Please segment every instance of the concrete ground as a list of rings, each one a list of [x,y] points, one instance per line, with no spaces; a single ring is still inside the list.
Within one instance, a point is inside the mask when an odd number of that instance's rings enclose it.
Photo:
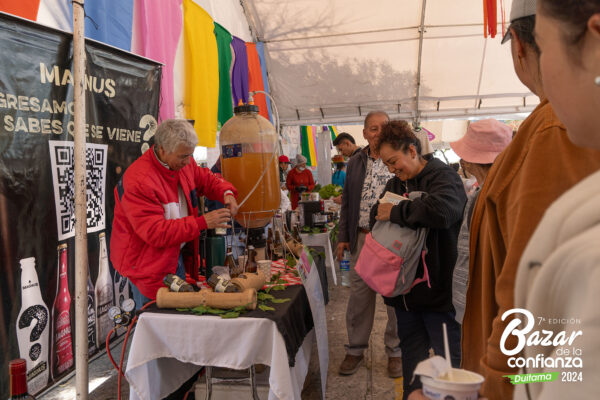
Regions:
[[[326,308],[327,315],[329,350],[329,363],[326,399],[332,400],[361,399],[369,400],[374,399],[402,399],[402,378],[391,379],[387,375],[387,357],[383,340],[387,317],[386,308],[380,295],[377,302],[374,325],[368,349],[365,353],[365,362],[353,376],[342,376],[338,374],[338,369],[345,355],[344,345],[347,341],[345,314],[350,289],[342,286],[333,286],[330,282],[330,302]],[[313,349],[310,368],[302,395],[302,399],[320,399],[321,386],[316,349]]]
[[[369,347],[365,354],[365,362],[353,376],[340,376],[337,371],[345,355],[344,348],[347,338],[345,318],[346,306],[349,295],[349,287],[333,286],[331,277],[329,277],[330,303],[326,306],[329,347],[329,363],[326,399],[332,400],[385,399],[402,399],[402,378],[392,379],[387,377],[387,358],[384,348],[383,339],[387,316],[384,304],[380,296],[378,298],[374,325]],[[105,353],[91,362],[89,371],[90,391],[89,400],[117,400],[117,375]],[[316,346],[312,353],[310,367],[302,395],[302,399],[320,399],[321,387]],[[75,399],[75,380],[73,376],[37,398],[43,400]],[[128,399],[129,389],[127,383],[124,379],[121,388],[122,400]],[[122,344],[113,345],[112,355],[118,363]]]

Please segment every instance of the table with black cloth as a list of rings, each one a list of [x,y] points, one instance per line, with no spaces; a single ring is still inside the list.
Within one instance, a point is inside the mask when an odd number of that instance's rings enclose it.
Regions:
[[[307,371],[311,348],[314,340],[313,319],[304,287],[300,285],[293,285],[281,290],[269,291],[276,298],[290,298],[290,302],[278,303],[265,302],[276,311],[263,311],[259,309],[247,312],[235,319],[226,319],[211,315],[198,316],[189,312],[161,309],[152,306],[140,315],[132,342],[127,365],[126,376],[130,384],[130,399],[161,399],[175,390],[203,366],[223,367],[237,369],[246,369],[255,364],[270,365],[269,382],[270,386],[269,399],[300,399],[300,394]]]

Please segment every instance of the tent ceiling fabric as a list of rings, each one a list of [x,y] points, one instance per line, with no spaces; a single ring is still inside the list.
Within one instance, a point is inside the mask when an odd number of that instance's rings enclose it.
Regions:
[[[529,111],[538,104],[538,99],[519,81],[514,72],[509,45],[500,45],[500,34],[493,39],[483,39],[483,11],[481,2],[470,0],[373,0],[369,2],[362,0],[243,0],[249,19],[258,40],[265,42],[271,91],[277,103],[282,123],[287,125],[354,122],[360,122],[369,111],[382,108],[394,117],[413,119],[433,119],[520,113]],[[424,11],[420,74],[418,70],[422,11]],[[510,5],[507,0],[506,16],[510,14]],[[421,84],[417,96],[417,82],[419,75]]]

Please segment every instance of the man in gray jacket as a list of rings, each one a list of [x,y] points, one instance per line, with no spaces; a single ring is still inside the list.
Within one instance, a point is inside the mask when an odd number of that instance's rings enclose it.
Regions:
[[[380,133],[382,125],[389,121],[388,115],[382,111],[372,111],[365,117],[363,134],[369,145],[352,156],[348,164],[345,185],[343,190],[339,229],[337,253],[338,260],[342,260],[344,249],[351,252],[350,276],[351,284],[346,316],[348,343],[345,347],[346,355],[339,369],[340,375],[352,375],[358,370],[364,359],[364,351],[368,346],[374,318],[377,293],[372,290],[355,272],[354,267],[364,243],[366,235],[369,231],[369,218],[371,208],[377,201],[388,180],[393,176],[374,151],[374,145]],[[384,340],[388,357],[388,375],[394,378],[402,376],[402,372],[397,324],[393,308],[387,306],[388,320]]]

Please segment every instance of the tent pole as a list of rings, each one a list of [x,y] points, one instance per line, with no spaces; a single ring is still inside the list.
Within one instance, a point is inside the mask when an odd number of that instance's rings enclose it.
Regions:
[[[419,43],[418,64],[417,68],[416,97],[416,101],[415,114],[413,124],[414,126],[418,126],[420,122],[420,100],[421,78],[422,50],[423,44],[423,40],[425,29],[425,24],[424,26],[425,18],[426,4],[426,0],[422,0],[421,20],[419,30]]]
[[[84,88],[85,78],[84,0],[73,0],[73,56],[74,98],[74,165],[75,197],[75,316],[76,400],[88,400],[88,344],[87,287],[88,265],[87,238],[87,224],[86,177],[86,141],[84,129],[85,125],[85,93]]]

